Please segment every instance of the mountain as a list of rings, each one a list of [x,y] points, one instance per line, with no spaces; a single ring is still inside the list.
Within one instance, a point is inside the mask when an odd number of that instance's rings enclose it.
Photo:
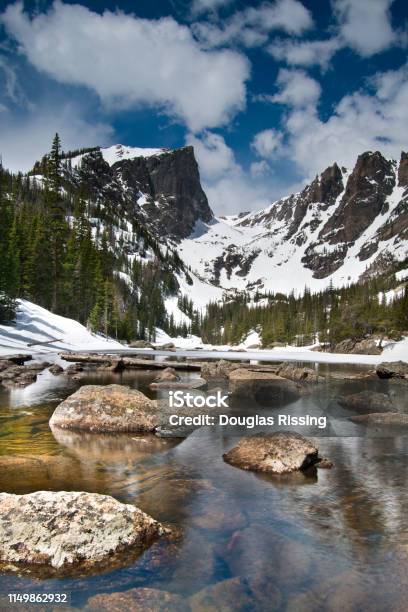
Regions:
[[[169,248],[177,252],[196,285],[194,290],[181,283],[199,309],[207,302],[221,297],[225,290],[230,296],[237,292],[302,292],[306,286],[314,292],[331,286],[340,287],[389,270],[408,256],[408,154],[403,152],[399,161],[387,159],[379,152],[365,152],[358,157],[354,168],[340,167],[335,163],[327,168],[300,192],[280,199],[263,210],[234,216],[217,218],[213,215],[202,187],[193,148],[185,147],[175,150],[134,148],[118,144],[112,147],[91,149],[79,154],[69,153],[65,155],[64,180],[67,189],[83,190],[88,200],[95,202],[93,217],[99,227],[107,225],[111,235],[112,248],[118,247],[125,256],[123,274],[127,274],[128,262],[139,253],[137,244],[132,246],[131,234],[136,225],[146,229],[162,250]]]
[[[399,161],[386,159],[378,152],[363,152],[352,169],[340,168],[336,163],[326,169],[300,192],[278,200],[264,210],[231,217],[214,219],[209,223],[198,221],[194,235],[181,241],[178,250],[179,254],[202,278],[223,288],[254,292],[301,292],[306,287],[315,292],[331,285],[340,287],[392,269],[408,256],[408,154],[402,153]]]
[[[93,330],[121,338],[151,337],[158,326],[170,335],[200,332],[206,305],[223,299],[257,297],[268,294],[303,294],[305,288],[313,292],[329,288],[340,288],[403,268],[408,255],[408,155],[403,152],[399,161],[386,159],[380,152],[365,152],[359,156],[354,167],[347,169],[333,163],[300,192],[281,199],[260,211],[216,218],[213,214],[201,185],[198,167],[192,146],[175,149],[143,149],[121,145],[105,148],[96,147],[63,153],[56,135],[51,153],[35,163],[29,175],[12,175],[0,167],[0,221],[4,230],[0,237],[0,320],[12,321],[14,299],[23,298],[61,315],[75,319]],[[224,312],[213,310],[215,321],[207,317],[204,323],[209,336],[211,329],[223,329]],[[392,282],[369,287],[378,302],[378,292],[394,290],[395,277]],[[331,308],[329,296],[317,309]]]

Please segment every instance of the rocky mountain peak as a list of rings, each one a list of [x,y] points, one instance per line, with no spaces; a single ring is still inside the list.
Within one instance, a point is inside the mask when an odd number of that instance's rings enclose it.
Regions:
[[[407,187],[408,185],[408,153],[406,152],[402,152],[401,155],[399,167],[398,172],[398,185],[403,187]]]

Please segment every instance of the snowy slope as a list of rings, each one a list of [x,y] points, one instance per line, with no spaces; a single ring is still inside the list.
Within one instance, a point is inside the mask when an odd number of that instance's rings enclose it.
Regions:
[[[127,159],[133,159],[139,157],[149,157],[163,154],[169,151],[167,149],[159,148],[148,148],[130,147],[119,144],[106,148],[101,148],[101,152],[104,159],[109,165],[113,165],[115,162]]]
[[[93,334],[77,321],[56,315],[41,307],[25,300],[21,300],[18,307],[16,325],[12,326],[0,325],[0,354],[48,352],[56,352],[62,350],[90,350],[117,349],[124,348],[122,344],[111,339],[107,340],[101,336]],[[51,340],[60,340],[48,346],[39,346],[29,347],[28,344],[39,342],[45,342]]]
[[[366,152],[358,161],[354,171],[334,166],[326,170],[301,192],[275,202],[264,210],[237,216],[216,218],[210,223],[197,222],[194,233],[180,243],[178,250],[181,257],[201,279],[230,291],[269,292],[302,293],[306,287],[315,292],[325,289],[332,283],[337,288],[358,281],[364,274],[381,269],[383,262],[403,262],[408,256],[406,211],[408,204],[407,184],[400,184],[399,163],[393,160],[385,160],[379,153]],[[362,222],[361,230],[353,238],[341,237],[361,222],[366,207],[370,208],[371,202],[380,203],[378,213],[367,223]],[[366,164],[363,180],[359,176],[359,164]],[[330,173],[334,167],[338,173],[336,184]],[[330,198],[330,188],[338,187],[337,195]],[[378,180],[378,166],[387,168]],[[314,199],[315,194],[322,194],[322,201]],[[398,272],[398,280],[402,280],[404,272]],[[337,227],[332,221],[337,218]]]

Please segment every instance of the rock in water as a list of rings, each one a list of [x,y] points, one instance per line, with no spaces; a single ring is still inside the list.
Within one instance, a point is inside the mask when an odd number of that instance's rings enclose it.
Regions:
[[[350,416],[350,420],[357,423],[361,423],[369,425],[373,425],[408,426],[408,414],[399,413],[393,412],[387,412],[385,413],[373,413],[351,417]]]
[[[406,379],[408,380],[408,362],[399,361],[397,362],[384,362],[379,364],[376,368],[376,372],[379,378],[387,379],[391,378]]]
[[[67,569],[79,566],[88,569],[105,561],[110,555],[128,550],[133,547],[146,546],[166,532],[161,524],[134,506],[121,503],[109,496],[83,492],[61,492],[40,491],[27,495],[0,494],[0,562],[49,566],[55,569]]]
[[[105,386],[89,385],[83,386],[57,406],[50,420],[50,426],[71,429],[77,429],[95,432],[146,432],[153,431],[158,424],[157,409],[156,402],[151,400],[139,391],[125,386],[112,384]]]
[[[183,598],[178,595],[165,591],[148,588],[136,588],[128,591],[113,593],[99,594],[95,595],[89,599],[85,610],[90,611],[101,612],[105,611],[112,612],[122,612],[126,610],[133,612],[190,612],[190,608]]]
[[[367,410],[382,411],[391,410],[393,406],[393,403],[390,397],[386,394],[370,391],[361,391],[361,392],[340,397],[338,401],[340,405],[353,410]]]
[[[180,380],[180,378],[177,374],[176,370],[174,368],[168,367],[163,370],[160,373],[154,380],[157,382],[172,381],[176,381]]]
[[[305,469],[319,462],[318,449],[312,442],[299,434],[286,432],[268,434],[262,433],[241,439],[239,444],[223,455],[224,460],[232,465],[248,470],[281,474]]]

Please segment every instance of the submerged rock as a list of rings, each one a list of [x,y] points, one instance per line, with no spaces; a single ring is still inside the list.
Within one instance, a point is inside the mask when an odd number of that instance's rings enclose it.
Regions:
[[[125,386],[112,384],[105,386],[89,385],[83,386],[57,406],[50,420],[50,426],[71,429],[77,429],[95,432],[146,432],[153,431],[158,424],[157,409],[156,402],[152,401],[139,391]]]
[[[110,555],[124,551],[137,546],[146,546],[166,532],[162,525],[136,507],[120,503],[110,496],[81,492],[61,492],[39,491],[28,495],[0,494],[0,562],[33,565],[49,566],[55,569],[64,569],[77,566],[90,568],[105,561]]]
[[[366,424],[369,425],[397,425],[408,426],[408,414],[399,413],[395,412],[387,412],[383,413],[373,413],[351,417],[350,418],[353,422]]]
[[[0,491],[6,491],[11,485],[14,491],[20,491],[24,492],[37,488],[40,483],[52,481],[55,486],[69,486],[70,476],[76,467],[75,461],[71,458],[59,455],[4,455],[0,456]]]
[[[96,595],[90,598],[84,610],[89,611],[123,612],[125,610],[132,612],[189,612],[190,608],[184,599],[178,595],[165,591],[149,588],[136,588],[127,591],[114,593],[104,593]]]
[[[353,410],[370,410],[383,411],[391,410],[393,406],[393,403],[391,399],[387,394],[370,391],[361,391],[361,392],[340,397],[338,401],[340,405]]]
[[[47,362],[39,362],[26,365],[16,365],[10,360],[5,360],[0,363],[0,380],[5,387],[25,387],[35,382],[37,378],[37,374],[51,365]]]
[[[268,434],[262,433],[240,439],[239,444],[223,455],[225,461],[241,469],[281,474],[306,469],[319,461],[318,448],[309,440],[297,433],[281,432]]]
[[[212,612],[216,611],[229,612],[246,612],[250,610],[276,610],[280,607],[281,601],[281,595],[279,589],[268,579],[253,577],[234,577],[217,583],[201,590],[190,598],[190,604],[192,612]]]
[[[384,362],[377,365],[376,370],[377,375],[379,378],[386,379],[395,378],[400,379],[404,379],[408,380],[408,362],[399,361],[397,362]]]
[[[149,388],[154,389],[167,389],[171,390],[178,389],[198,389],[203,388],[207,385],[207,381],[202,378],[194,378],[189,380],[167,381],[165,380],[157,382],[152,382],[149,386]]]

